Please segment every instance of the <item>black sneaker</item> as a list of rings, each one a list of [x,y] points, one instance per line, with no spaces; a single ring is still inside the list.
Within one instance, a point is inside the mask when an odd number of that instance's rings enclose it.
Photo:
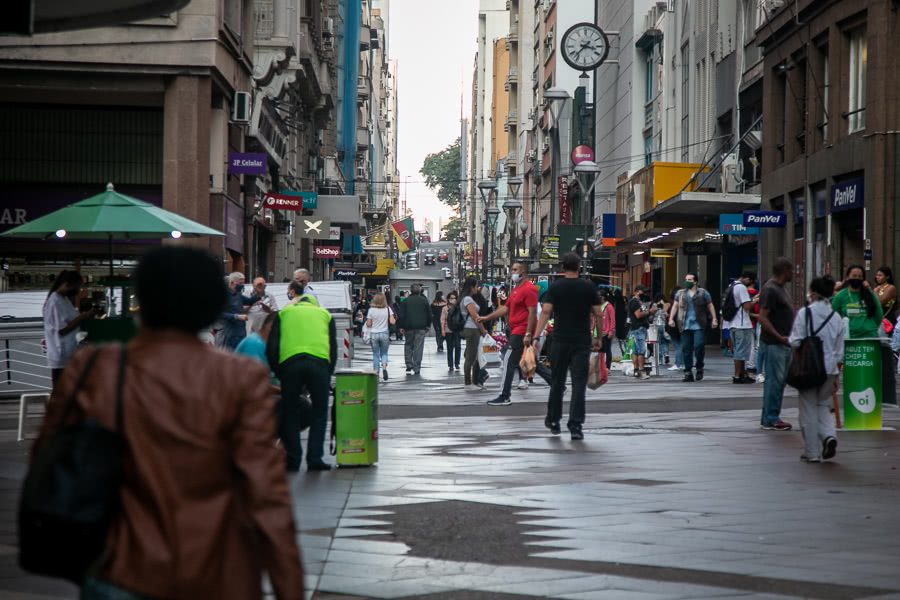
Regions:
[[[332,465],[328,463],[324,462],[318,463],[311,463],[307,465],[307,471],[313,472],[318,471],[329,471],[332,469]]]
[[[690,372],[686,372],[683,378],[683,382],[694,382],[695,380],[693,374]]]
[[[704,376],[704,371],[701,369],[697,369],[696,372],[696,381],[698,381],[698,382],[702,380]]]
[[[387,381],[388,379],[388,372],[386,368],[385,367],[382,371],[382,376],[384,381]]]
[[[558,421],[551,421],[549,416],[545,418],[545,427],[547,427],[553,435],[560,435],[561,431],[560,425]]]
[[[507,397],[499,396],[494,399],[487,402],[488,405],[493,406],[505,406],[511,404],[511,399]]]
[[[740,377],[732,377],[732,384],[750,384],[755,383],[755,379],[749,377],[745,375]]]
[[[829,459],[833,458],[836,454],[837,442],[836,438],[832,436],[827,436],[823,441],[822,455],[822,459]]]
[[[579,424],[578,426],[572,426],[568,428],[570,432],[572,441],[579,441],[584,439],[582,428]]]

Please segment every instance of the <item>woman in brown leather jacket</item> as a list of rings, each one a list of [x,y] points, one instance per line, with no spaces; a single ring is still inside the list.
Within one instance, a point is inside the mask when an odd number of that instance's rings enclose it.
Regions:
[[[135,274],[141,321],[140,334],[127,345],[127,362],[123,390],[123,432],[127,442],[119,512],[110,528],[107,551],[84,583],[81,599],[180,599],[215,598],[249,600],[262,598],[262,574],[267,574],[278,599],[303,599],[303,576],[283,456],[276,447],[274,404],[267,369],[250,359],[214,349],[198,340],[198,332],[212,323],[226,303],[221,262],[202,251],[181,247],[163,247],[146,254]],[[114,406],[119,347],[104,347],[75,399],[82,418],[90,417],[114,429]],[[51,399],[38,445],[59,418],[61,405],[73,388],[91,350],[78,352],[66,368]]]

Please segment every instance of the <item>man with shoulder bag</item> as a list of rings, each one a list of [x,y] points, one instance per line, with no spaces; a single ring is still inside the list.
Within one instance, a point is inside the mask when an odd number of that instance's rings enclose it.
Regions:
[[[684,382],[701,381],[704,376],[705,342],[706,328],[710,325],[714,330],[718,325],[715,310],[710,294],[704,289],[697,286],[696,274],[686,273],[684,280],[684,288],[677,293],[670,312],[668,324],[672,327],[677,325],[681,339],[682,357],[684,368]],[[692,371],[696,362],[696,378]]]

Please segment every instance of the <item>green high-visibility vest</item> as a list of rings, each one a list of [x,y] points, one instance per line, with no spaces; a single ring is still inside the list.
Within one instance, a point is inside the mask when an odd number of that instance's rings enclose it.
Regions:
[[[278,312],[280,331],[279,364],[296,355],[304,354],[320,358],[326,361],[330,361],[330,325],[332,317],[328,311],[307,301],[301,300],[294,304],[290,304]]]

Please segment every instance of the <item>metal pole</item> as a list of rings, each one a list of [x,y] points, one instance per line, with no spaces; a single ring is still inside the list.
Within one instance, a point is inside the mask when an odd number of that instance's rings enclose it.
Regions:
[[[557,223],[558,219],[557,212],[557,206],[559,186],[558,184],[559,168],[558,163],[560,142],[559,137],[559,129],[557,120],[554,116],[554,124],[551,137],[553,146],[552,150],[551,165],[551,196],[549,222],[549,233],[554,235],[557,231]]]

